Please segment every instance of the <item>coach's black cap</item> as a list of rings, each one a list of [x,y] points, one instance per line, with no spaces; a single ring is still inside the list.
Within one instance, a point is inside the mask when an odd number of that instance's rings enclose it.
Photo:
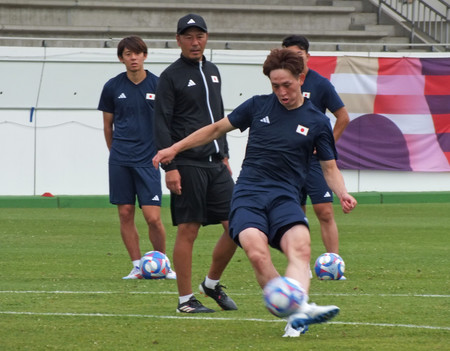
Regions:
[[[203,18],[200,16],[196,14],[188,14],[179,19],[177,27],[177,34],[181,34],[186,30],[189,28],[193,27],[197,27],[202,30],[202,31],[207,32],[207,27],[205,22]]]

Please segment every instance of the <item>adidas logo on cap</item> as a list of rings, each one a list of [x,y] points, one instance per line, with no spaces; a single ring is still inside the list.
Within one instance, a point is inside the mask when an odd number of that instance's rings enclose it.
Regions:
[[[192,27],[196,27],[203,31],[203,32],[207,32],[207,27],[205,22],[203,18],[200,16],[196,14],[189,14],[179,19],[177,26],[177,34],[181,34],[188,29]]]

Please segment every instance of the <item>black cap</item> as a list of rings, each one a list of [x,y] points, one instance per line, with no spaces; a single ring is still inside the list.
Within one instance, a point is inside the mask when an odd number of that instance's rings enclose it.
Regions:
[[[202,30],[202,31],[207,32],[207,27],[205,22],[203,18],[200,16],[196,14],[188,14],[179,19],[177,27],[177,34],[181,34],[186,30],[189,28],[193,27],[197,27]]]

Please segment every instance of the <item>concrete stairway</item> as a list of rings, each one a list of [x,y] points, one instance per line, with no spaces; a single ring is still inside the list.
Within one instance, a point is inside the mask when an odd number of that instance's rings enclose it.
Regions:
[[[368,1],[340,0],[259,0],[178,1],[174,0],[157,1],[153,0],[102,0],[93,1],[73,0],[2,0],[0,4],[0,46],[39,46],[92,47],[115,46],[122,37],[135,33],[146,39],[151,47],[176,47],[175,36],[176,23],[178,18],[190,12],[201,14],[207,22],[210,34],[209,48],[250,49],[268,49],[279,46],[283,37],[290,34],[302,34],[308,37],[312,43],[311,50],[375,51],[385,49],[386,43],[408,44],[408,39],[398,26],[392,25],[376,25],[376,10]],[[388,50],[396,50],[397,46],[389,46]]]

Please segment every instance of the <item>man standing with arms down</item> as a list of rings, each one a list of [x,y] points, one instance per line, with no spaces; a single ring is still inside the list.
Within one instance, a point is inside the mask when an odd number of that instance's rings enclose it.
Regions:
[[[310,55],[308,51],[309,49],[309,43],[306,37],[299,35],[292,35],[285,38],[282,43],[282,47],[297,53],[303,58],[305,79],[302,88],[303,95],[309,99],[323,114],[327,109],[331,111],[337,119],[333,129],[333,134],[336,142],[344,131],[350,120],[344,104],[336,92],[334,86],[324,77],[307,66]],[[302,190],[302,207],[305,208],[307,195],[309,195],[313,206],[314,211],[320,223],[322,238],[326,251],[339,254],[339,238],[337,225],[334,216],[333,205],[333,193],[326,182],[317,157],[314,154],[313,157],[305,186]]]
[[[166,184],[171,193],[171,209],[173,225],[178,226],[173,255],[173,259],[177,274],[177,281],[179,296],[177,312],[190,313],[209,313],[215,311],[202,305],[194,296],[191,283],[192,271],[192,256],[194,243],[201,225],[222,224],[224,231],[213,251],[212,262],[208,274],[199,287],[201,292],[211,297],[225,310],[236,310],[237,306],[232,299],[225,294],[219,281],[222,274],[236,250],[236,245],[228,235],[228,219],[230,202],[234,185],[228,164],[228,146],[225,136],[214,140],[206,145],[181,153],[170,164],[163,166],[166,173]],[[203,54],[208,38],[206,23],[200,15],[188,14],[178,20],[176,39],[182,55],[161,74],[156,95],[155,112],[155,139],[159,150],[170,146],[203,126],[209,125],[224,117],[223,103],[221,96],[221,78],[217,67],[206,59]]]
[[[144,63],[148,54],[148,49],[144,41],[139,36],[130,36],[121,40],[118,45],[117,52],[119,60],[126,66],[126,71],[109,80],[104,86],[102,91],[98,109],[103,111],[104,129],[104,134],[107,146],[110,152],[109,159],[109,171],[110,203],[117,205],[120,222],[121,235],[130,257],[133,265],[131,272],[122,279],[142,279],[139,269],[141,254],[139,243],[139,237],[135,223],[135,203],[137,198],[148,226],[149,236],[153,249],[165,253],[166,247],[166,232],[160,217],[161,195],[162,197],[160,173],[155,171],[152,165],[152,158],[157,151],[152,138],[148,136],[153,134],[153,110],[156,87],[158,78],[150,72],[144,69]],[[170,271],[166,279],[176,279],[176,272]]]

